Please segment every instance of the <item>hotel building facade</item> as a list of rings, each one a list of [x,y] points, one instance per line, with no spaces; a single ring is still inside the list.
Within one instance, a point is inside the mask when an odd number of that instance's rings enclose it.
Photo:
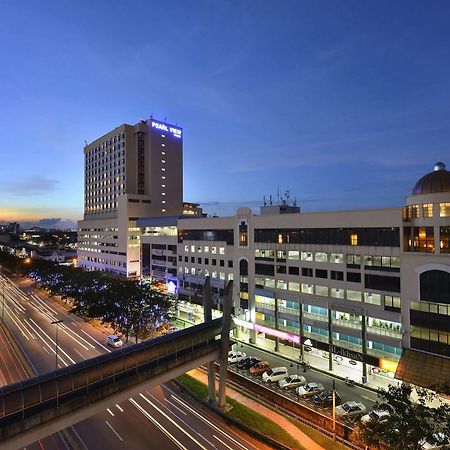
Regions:
[[[123,124],[84,147],[85,174],[84,219],[78,222],[78,265],[88,270],[104,270],[128,277],[139,277],[141,268],[140,259],[140,231],[135,222],[142,217],[181,215],[183,207],[183,131],[180,127],[156,120],[151,117],[134,125]]]
[[[430,387],[450,381],[450,174],[442,163],[438,163],[431,172],[420,179],[406,200],[404,208],[313,213],[301,213],[299,208],[285,204],[261,207],[261,215],[254,215],[249,208],[240,208],[233,217],[202,218],[156,217],[137,220],[136,225],[141,231],[141,274],[167,283],[169,291],[177,295],[179,317],[191,321],[201,320],[201,312],[195,304],[202,304],[202,287],[206,277],[211,277],[216,313],[220,314],[224,287],[229,280],[233,280],[233,314],[235,318],[237,339],[263,347],[338,374],[343,366],[353,369],[362,382],[370,381],[372,377],[396,378],[422,386]]]

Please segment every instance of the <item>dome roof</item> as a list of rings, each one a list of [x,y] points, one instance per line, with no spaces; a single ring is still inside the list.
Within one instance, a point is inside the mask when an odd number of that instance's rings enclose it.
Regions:
[[[450,172],[446,170],[445,164],[439,162],[435,164],[433,171],[427,174],[418,180],[414,187],[412,191],[412,195],[429,194],[433,193],[450,192]]]

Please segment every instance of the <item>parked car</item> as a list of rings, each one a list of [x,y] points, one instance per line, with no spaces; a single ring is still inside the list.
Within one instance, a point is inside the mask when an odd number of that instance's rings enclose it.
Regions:
[[[270,369],[264,373],[263,372],[262,379],[265,382],[276,382],[287,377],[288,375],[288,371],[287,367],[278,367],[276,368]]]
[[[241,359],[247,356],[246,355],[244,352],[237,351],[229,351],[228,356],[228,363],[232,364],[236,363]]]
[[[252,367],[250,369],[250,373],[253,375],[261,375],[265,372],[270,369],[270,367],[267,361],[260,361],[260,362],[256,364]]]
[[[261,361],[261,359],[256,357],[250,356],[246,356],[248,357],[243,358],[238,361],[238,368],[242,370],[248,370],[256,364]]]
[[[295,388],[301,386],[305,385],[307,384],[307,380],[303,376],[299,375],[291,375],[278,381],[278,383],[279,387],[286,390]]]
[[[366,407],[361,402],[353,401],[348,401],[337,407],[336,408],[336,415],[342,418],[354,419],[358,417],[363,415],[366,411]]]
[[[421,450],[446,450],[450,449],[450,438],[443,433],[435,433],[432,438],[423,439],[419,442]]]
[[[112,347],[117,348],[122,347],[123,345],[123,343],[121,339],[116,335],[109,335],[107,338],[107,344]]]
[[[333,391],[331,390],[326,390],[321,393],[313,396],[313,401],[316,405],[325,407],[332,406],[333,404]],[[340,405],[341,403],[341,398],[338,392],[336,390],[335,393],[335,405]]]
[[[324,388],[322,384],[318,383],[307,383],[306,385],[302,386],[296,388],[296,393],[302,398],[304,398],[311,397],[324,391]]]
[[[376,410],[372,410],[371,412],[361,417],[361,421],[364,423],[367,423],[372,421],[376,421],[381,423],[385,421],[390,417],[390,413],[386,411]]]

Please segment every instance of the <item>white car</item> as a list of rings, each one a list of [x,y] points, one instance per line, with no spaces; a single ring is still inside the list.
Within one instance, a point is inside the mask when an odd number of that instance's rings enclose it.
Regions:
[[[318,383],[308,383],[308,384],[296,388],[296,392],[300,397],[304,398],[311,397],[324,391],[324,387],[322,384]]]
[[[295,388],[301,386],[305,385],[307,384],[307,380],[303,376],[299,375],[291,375],[278,381],[278,383],[279,387],[286,390]]]
[[[361,420],[363,423],[367,423],[372,421],[379,422],[381,422],[380,423],[385,421],[390,417],[390,413],[386,411],[374,410],[371,411],[371,412],[363,416],[362,416]]]
[[[285,378],[288,376],[288,371],[287,367],[276,367],[278,368],[269,369],[268,371],[264,372],[262,376],[262,380],[265,382],[275,382]]]
[[[342,418],[354,419],[362,415],[366,412],[366,407],[360,402],[352,401],[348,401],[336,407],[336,415]]]
[[[236,351],[238,352],[232,351],[231,350],[228,354],[228,363],[232,364],[236,363],[241,359],[247,356],[246,355],[244,352]]]
[[[121,339],[116,335],[109,335],[107,338],[107,344],[115,348],[118,348],[123,346],[123,343]]]
[[[433,435],[433,438],[424,439],[419,442],[421,450],[445,450],[450,449],[450,438],[446,437],[443,433],[437,433]]]

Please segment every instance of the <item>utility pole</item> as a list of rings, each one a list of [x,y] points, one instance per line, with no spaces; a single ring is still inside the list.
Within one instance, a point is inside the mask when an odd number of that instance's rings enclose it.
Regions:
[[[59,324],[63,322],[63,320],[55,320],[57,321],[52,321],[51,324],[55,324],[56,326],[56,337],[55,342],[56,346],[55,351],[55,370],[59,369],[58,368],[58,353],[59,349],[58,334]]]

